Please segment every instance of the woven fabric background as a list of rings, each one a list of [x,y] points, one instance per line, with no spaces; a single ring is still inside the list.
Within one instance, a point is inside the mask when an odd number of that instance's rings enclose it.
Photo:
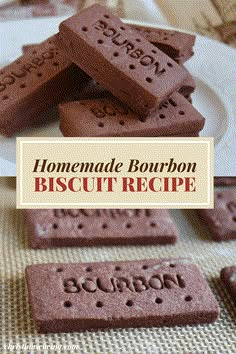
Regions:
[[[0,185],[0,316],[0,353],[137,353],[218,353],[236,353],[236,308],[219,278],[219,272],[225,266],[236,263],[236,241],[217,243],[211,240],[205,228],[199,223],[193,210],[172,210],[171,212],[179,228],[180,234],[180,241],[174,246],[105,247],[95,248],[66,248],[47,250],[32,250],[28,248],[27,236],[21,211],[15,209],[15,178],[0,178]],[[83,262],[113,260],[125,260],[168,257],[178,257],[191,256],[201,268],[207,280],[221,307],[221,314],[219,320],[213,324],[195,326],[129,329],[105,331],[42,335],[37,333],[32,319],[24,276],[25,266],[31,264],[53,262]]]

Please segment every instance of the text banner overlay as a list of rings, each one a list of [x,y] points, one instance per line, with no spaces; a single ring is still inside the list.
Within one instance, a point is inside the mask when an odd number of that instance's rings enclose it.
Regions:
[[[17,138],[17,208],[173,208],[213,208],[213,138],[90,138]]]

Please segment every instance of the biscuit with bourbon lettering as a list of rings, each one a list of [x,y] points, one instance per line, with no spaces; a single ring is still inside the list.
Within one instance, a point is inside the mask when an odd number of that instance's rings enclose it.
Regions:
[[[31,247],[36,248],[42,248],[72,246],[85,246],[106,245],[121,244],[119,245],[136,244],[161,244],[176,243],[178,236],[178,232],[174,222],[167,210],[149,209],[27,209],[25,212],[25,218],[29,236],[29,242]]]
[[[224,284],[226,288],[230,294],[236,306],[236,266],[234,265],[230,267],[226,267],[222,269],[220,275],[221,279]]]
[[[221,191],[216,191],[214,195],[215,204],[213,209],[201,209],[197,210],[199,216],[201,220],[205,223],[209,230],[212,237],[215,241],[225,241],[229,240],[236,239],[236,190],[223,190]]]
[[[187,71],[176,63],[176,62],[150,43],[127,25],[114,16],[105,8],[97,4],[95,4],[61,23],[60,28],[58,45],[63,49],[68,57],[79,66],[94,79],[104,86],[123,102],[140,115],[140,119],[145,120],[147,115],[154,110],[174,92],[178,90],[189,75]]]
[[[60,128],[64,136],[73,137],[87,136],[90,137],[128,136],[141,137],[163,136],[194,135],[200,131],[204,126],[205,118],[181,95],[177,93],[171,96],[158,110],[150,115],[145,123],[137,119],[137,115],[120,102],[111,98],[92,100],[86,100],[66,103],[59,106],[60,122]]]
[[[103,98],[108,96],[112,96],[112,94],[105,88],[94,80],[90,79],[88,82],[78,93],[78,94],[77,100],[86,99]],[[182,95],[189,100],[191,95],[194,91],[196,87],[195,81],[194,80],[192,76],[188,75],[186,80],[185,80],[183,84],[178,91]],[[32,44],[30,45],[25,45],[22,47],[23,53],[26,53],[29,49],[33,49],[38,45],[36,44]]]
[[[26,52],[26,53],[11,64],[0,70],[0,134],[7,136],[11,136],[36,122],[41,119],[40,115],[45,111],[63,100],[70,93],[77,90],[88,78],[86,74],[75,65],[70,62],[55,44],[56,35],[47,40]]]
[[[68,332],[86,330],[119,328],[138,327],[167,326],[209,323],[214,322],[219,316],[219,306],[203,276],[196,265],[185,259],[167,259],[157,260],[88,263],[48,264],[34,265],[26,267],[26,277],[33,318],[40,333],[56,332]]]

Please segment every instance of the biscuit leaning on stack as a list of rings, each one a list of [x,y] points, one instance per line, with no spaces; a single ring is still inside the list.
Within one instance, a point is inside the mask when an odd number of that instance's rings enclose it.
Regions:
[[[41,120],[41,115],[50,108],[72,97],[81,103],[65,103],[60,105],[62,133],[66,136],[197,136],[203,127],[205,120],[187,100],[191,101],[191,94],[195,88],[194,80],[182,65],[193,53],[194,36],[174,31],[132,27],[125,25],[100,5],[94,5],[60,24],[60,33],[51,37],[40,44],[25,48],[25,54],[14,62],[1,70],[0,83],[0,133],[6,136],[11,136]],[[140,121],[147,121],[141,125]],[[99,99],[105,99],[105,103]]]
[[[189,99],[190,94],[194,91],[195,87],[194,81],[185,68],[181,66],[151,43],[135,29],[124,24],[100,5],[95,5],[61,23],[60,28],[58,45],[70,58],[74,62],[96,81],[100,83],[117,98],[120,102],[107,95],[105,102],[99,99],[61,105],[59,109],[61,120],[60,128],[64,136],[184,136],[196,136],[203,127],[205,120],[186,100],[180,97],[180,93]],[[182,62],[192,55],[192,48],[194,41],[194,37],[187,34],[188,50],[183,49],[180,55],[181,44],[178,49],[169,50],[174,46],[174,39],[163,38],[153,30],[153,34],[150,39],[155,43],[165,40],[169,42],[164,48],[176,59],[182,55]],[[175,37],[175,31],[169,31],[169,38]],[[182,42],[185,35],[180,35]],[[126,103],[126,107],[118,108]],[[139,121],[146,121],[143,125]]]

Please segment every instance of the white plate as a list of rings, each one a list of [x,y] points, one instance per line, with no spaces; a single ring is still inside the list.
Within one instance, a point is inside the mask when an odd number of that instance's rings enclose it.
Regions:
[[[186,66],[196,80],[197,88],[193,96],[193,103],[196,109],[198,109],[206,119],[206,123],[201,135],[215,137],[215,176],[236,176],[236,165],[235,161],[236,149],[236,50],[216,41],[197,35],[195,50],[195,54],[186,64]],[[57,32],[59,23],[65,19],[65,17],[58,17],[54,18],[50,18],[4,22],[0,22],[0,43],[4,44],[4,48],[1,52],[0,63],[0,67],[7,65],[21,54],[21,49],[22,45],[40,42],[56,32]],[[15,162],[15,138],[7,139],[0,136],[0,175],[10,175],[15,174],[14,166]],[[55,136],[61,136],[58,126],[58,121],[44,126],[36,128],[30,128],[17,136],[36,136],[40,137]],[[134,21],[125,21],[128,23],[138,24],[153,27],[155,25],[146,23]],[[165,28],[171,28],[167,26],[158,26]]]

